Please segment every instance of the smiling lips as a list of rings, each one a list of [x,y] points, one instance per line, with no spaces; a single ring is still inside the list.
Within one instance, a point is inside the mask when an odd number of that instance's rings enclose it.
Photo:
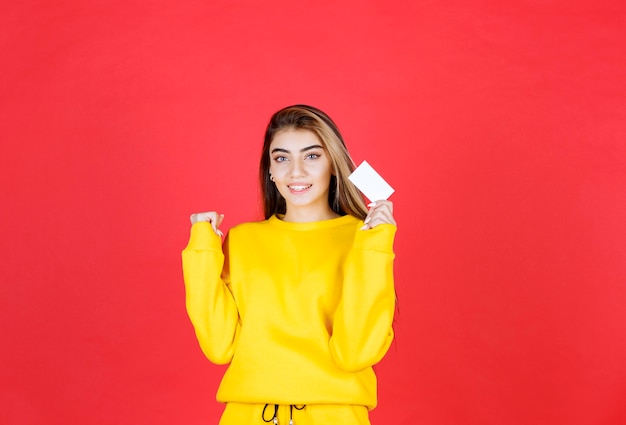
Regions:
[[[291,192],[299,193],[307,190],[308,189],[313,185],[309,184],[307,185],[303,184],[294,184],[286,186],[290,189]]]

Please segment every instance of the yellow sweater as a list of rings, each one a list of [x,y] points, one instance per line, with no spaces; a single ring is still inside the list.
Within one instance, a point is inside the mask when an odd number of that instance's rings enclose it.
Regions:
[[[395,293],[393,283],[393,243],[396,227],[387,223],[361,232],[362,221],[350,216],[310,223],[285,222],[273,215],[269,220],[241,224],[231,229],[222,246],[220,237],[213,232],[209,223],[201,222],[193,225],[189,242],[182,254],[187,310],[201,347],[208,359],[217,364],[230,363],[218,390],[217,400],[221,402],[288,404],[342,404],[363,405],[371,409],[376,406],[376,378],[371,366],[380,361],[389,347],[393,337],[392,323],[395,305]]]

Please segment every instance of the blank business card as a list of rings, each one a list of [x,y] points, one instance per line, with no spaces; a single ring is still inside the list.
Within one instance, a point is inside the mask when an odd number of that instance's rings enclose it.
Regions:
[[[394,191],[394,189],[364,160],[353,172],[349,177],[349,178],[356,186],[370,201],[374,202],[378,200],[385,200],[389,198]]]

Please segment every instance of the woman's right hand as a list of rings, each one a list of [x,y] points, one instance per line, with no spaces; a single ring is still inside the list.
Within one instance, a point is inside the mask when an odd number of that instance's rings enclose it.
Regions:
[[[191,214],[190,219],[192,225],[198,222],[206,221],[210,223],[215,233],[220,236],[223,236],[223,233],[218,229],[223,220],[225,214],[221,214],[214,211],[204,212]]]

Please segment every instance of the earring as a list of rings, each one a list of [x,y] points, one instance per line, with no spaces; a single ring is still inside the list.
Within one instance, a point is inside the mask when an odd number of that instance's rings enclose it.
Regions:
[[[274,179],[272,174],[270,172],[269,175],[270,179],[273,183],[274,181]]]

